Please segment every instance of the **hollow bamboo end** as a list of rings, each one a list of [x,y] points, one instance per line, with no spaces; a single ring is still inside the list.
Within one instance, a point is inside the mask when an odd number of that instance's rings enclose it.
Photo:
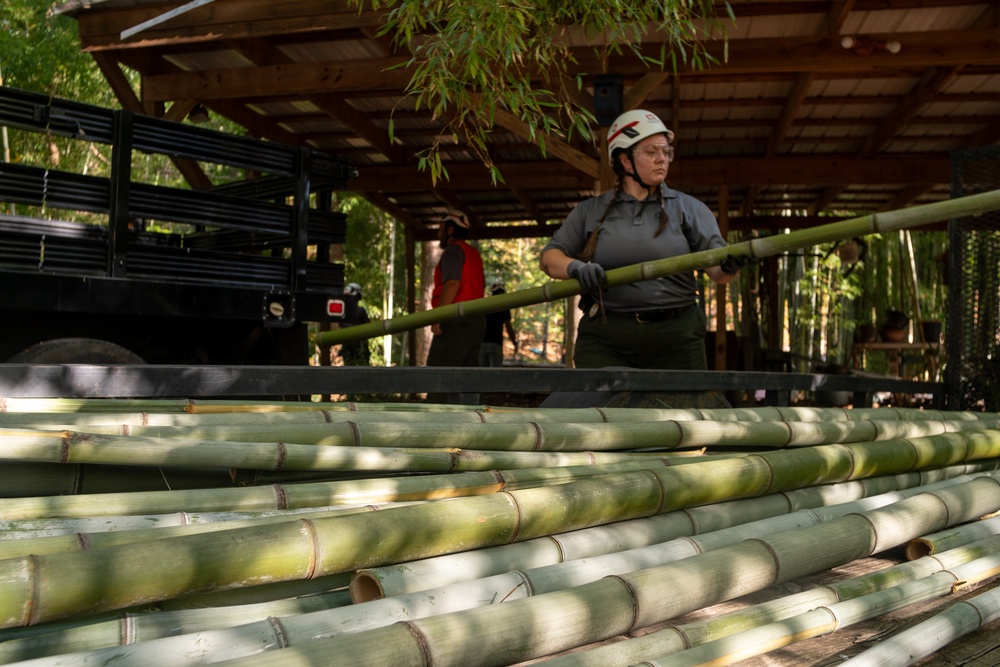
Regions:
[[[935,552],[930,542],[922,538],[918,538],[910,541],[904,549],[907,560],[912,561],[930,555]]]
[[[365,572],[358,572],[352,579],[349,585],[349,591],[352,601],[354,604],[385,598],[385,592],[377,578]]]

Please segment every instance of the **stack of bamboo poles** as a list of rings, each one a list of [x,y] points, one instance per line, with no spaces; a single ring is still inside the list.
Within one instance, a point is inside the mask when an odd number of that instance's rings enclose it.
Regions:
[[[1000,521],[987,518],[1000,509],[1000,414],[896,409],[749,408],[725,409],[492,409],[400,404],[327,404],[211,401],[5,400],[0,427],[0,663],[31,665],[165,664],[386,665],[513,665],[531,661],[557,665],[728,664],[815,637],[987,581],[1000,567]],[[761,602],[759,596],[883,553],[904,553],[913,560]],[[949,627],[977,628],[999,604],[988,597],[956,604]],[[712,613],[713,605],[743,599],[758,602],[732,613]],[[942,646],[901,636],[893,642],[922,643],[924,652]],[[882,665],[880,654],[854,659]]]

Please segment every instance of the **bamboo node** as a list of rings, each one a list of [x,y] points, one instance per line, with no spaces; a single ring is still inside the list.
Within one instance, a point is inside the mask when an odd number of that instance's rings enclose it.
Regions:
[[[952,584],[951,589],[951,594],[954,594],[960,590],[969,586],[970,582],[967,580],[957,580]]]

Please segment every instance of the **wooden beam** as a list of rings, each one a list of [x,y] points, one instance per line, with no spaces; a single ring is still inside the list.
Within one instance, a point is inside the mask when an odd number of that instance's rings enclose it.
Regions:
[[[598,161],[560,139],[550,136],[544,136],[544,148],[547,153],[559,158],[569,165],[595,179],[599,178],[600,169]],[[525,123],[506,110],[496,109],[494,113],[495,122],[522,139],[538,145],[540,134],[535,132]]]
[[[709,51],[717,51],[718,63],[697,72],[702,76],[763,73],[851,73],[860,75],[889,70],[983,64],[1000,65],[1000,51],[994,47],[1000,40],[1000,27],[965,30],[875,34],[873,38],[900,41],[904,47],[900,53],[877,52],[865,58],[841,47],[838,39],[819,36],[741,39],[729,40],[729,59],[723,63],[721,43],[708,43]],[[148,100],[248,98],[286,94],[343,93],[354,91],[392,91],[401,96],[409,80],[409,71],[403,67],[389,69],[406,63],[406,59],[397,57],[283,65],[259,68],[239,68],[165,74],[146,77],[144,96]],[[607,64],[595,60],[591,49],[580,49],[577,53],[580,71],[601,71],[606,66],[612,71],[645,75],[648,66],[633,55],[613,56]],[[644,45],[643,49],[659,48],[654,45]],[[681,65],[680,72],[689,71]]]
[[[915,154],[864,159],[843,155],[792,155],[769,158],[742,158],[729,156],[714,158],[695,158],[679,160],[671,165],[669,183],[676,187],[726,183],[732,186],[800,185],[827,186],[861,183],[872,185],[931,184],[950,183],[950,165],[946,154]],[[480,164],[470,163],[466,168],[454,163],[448,165],[451,176],[445,187],[452,190],[508,190],[512,188],[555,190],[563,189],[594,190],[594,181],[588,175],[551,161],[537,161],[528,163],[499,163],[497,167],[504,173],[505,184],[492,184],[488,170]],[[387,166],[368,165],[361,167],[356,187],[363,190],[424,191],[434,189],[429,174],[410,167],[393,165]]]

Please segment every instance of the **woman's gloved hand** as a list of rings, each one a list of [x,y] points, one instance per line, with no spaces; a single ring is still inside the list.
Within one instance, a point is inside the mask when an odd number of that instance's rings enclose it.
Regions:
[[[570,277],[577,279],[583,289],[592,293],[599,291],[600,287],[605,286],[607,282],[604,269],[599,264],[593,263],[585,263],[580,260],[573,259],[567,267],[567,272]]]
[[[721,261],[719,266],[722,271],[729,275],[735,275],[743,268],[752,263],[755,259],[747,255],[729,255]]]

